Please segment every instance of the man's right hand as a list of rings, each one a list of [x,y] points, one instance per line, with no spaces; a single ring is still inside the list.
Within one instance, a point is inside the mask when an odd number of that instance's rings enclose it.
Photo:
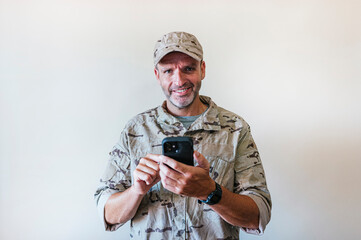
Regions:
[[[106,203],[105,208],[105,219],[108,224],[124,223],[134,217],[139,206],[144,196],[150,189],[153,186],[160,181],[159,168],[159,164],[153,160],[147,155],[146,157],[140,159],[140,161],[133,173],[134,181],[133,185],[129,188],[123,192],[119,192],[112,194]]]
[[[139,163],[135,170],[134,171],[134,178],[133,189],[137,194],[144,195],[148,192],[150,188],[160,181],[159,168],[159,164],[150,158],[149,159],[148,155],[143,158],[141,158]]]

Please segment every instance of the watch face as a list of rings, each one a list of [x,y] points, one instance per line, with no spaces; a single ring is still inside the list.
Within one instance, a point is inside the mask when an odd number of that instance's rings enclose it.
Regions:
[[[213,196],[211,200],[211,202],[215,204],[216,203],[217,203],[221,200],[221,196],[220,196],[217,194],[213,195]]]
[[[217,183],[216,184],[216,190],[215,190],[208,195],[207,200],[198,200],[198,203],[202,203],[201,202],[205,203],[209,205],[213,205],[217,203],[221,200],[222,196],[222,190],[221,186]]]
[[[208,198],[206,203],[210,205],[212,205],[217,203],[221,200],[222,194],[222,190],[219,184],[216,183],[216,190],[212,192]]]

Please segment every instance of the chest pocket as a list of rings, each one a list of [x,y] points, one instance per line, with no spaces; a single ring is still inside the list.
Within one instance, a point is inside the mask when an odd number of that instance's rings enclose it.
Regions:
[[[232,146],[228,144],[213,143],[209,144],[206,143],[199,146],[199,152],[201,152],[210,163],[210,177],[214,180],[219,184],[225,187],[231,191],[233,190],[234,178],[234,150]]]
[[[209,173],[211,178],[219,184],[225,187],[231,191],[233,190],[234,174],[234,169],[233,171],[234,164],[232,161],[228,161],[223,159],[218,156],[205,156],[206,158],[210,163],[210,171]]]

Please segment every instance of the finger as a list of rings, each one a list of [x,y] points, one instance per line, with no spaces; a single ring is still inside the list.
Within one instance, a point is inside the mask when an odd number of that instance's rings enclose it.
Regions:
[[[198,167],[200,167],[204,169],[209,169],[210,167],[210,165],[207,159],[201,154],[197,151],[194,151],[193,158],[194,156],[194,160],[195,158],[198,164]]]
[[[159,166],[161,174],[162,173],[169,178],[173,179],[174,181],[178,181],[183,175],[183,174],[176,171],[163,163],[162,162]]]
[[[160,176],[163,187],[172,192],[174,192],[176,188],[177,184],[173,179],[169,178],[168,177],[165,173],[161,172],[160,171]]]
[[[173,159],[163,155],[161,155],[160,158],[162,163],[166,164],[167,165],[171,168],[178,172],[182,173],[183,174],[187,172],[188,166]]]
[[[141,159],[138,165],[142,165],[141,164],[145,166],[149,167],[155,170],[156,171],[160,170],[159,169],[159,164],[156,162],[152,160],[145,157],[146,158],[141,158]]]
[[[153,176],[155,176],[159,170],[159,165],[157,165],[157,169],[155,169],[146,165],[142,164],[138,164],[138,167],[137,165],[136,169],[145,173],[147,173]]]
[[[134,172],[134,179],[136,180],[140,180],[144,181],[147,185],[149,185],[153,183],[154,179],[156,179],[156,174],[157,176],[156,172],[154,175],[147,172],[142,171],[140,168],[136,168]]]
[[[149,160],[151,160],[155,162],[160,163],[161,161],[161,156],[163,155],[155,154],[147,154],[145,158]]]
[[[160,173],[159,175],[158,173],[156,179],[152,182],[155,183],[159,183],[157,182],[161,181]]]

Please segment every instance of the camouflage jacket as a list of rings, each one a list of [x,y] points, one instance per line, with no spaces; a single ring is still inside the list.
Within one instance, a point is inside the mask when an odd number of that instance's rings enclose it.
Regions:
[[[201,96],[201,100],[210,107],[187,129],[174,117],[165,110],[164,105],[140,114],[130,120],[121,134],[120,139],[111,152],[106,170],[100,181],[100,185],[95,194],[95,198],[101,218],[107,231],[114,231],[122,225],[108,225],[104,220],[104,205],[111,194],[128,189],[132,184],[132,174],[140,159],[148,153],[162,154],[161,144],[163,137],[174,136],[189,136],[193,138],[194,144],[194,149],[203,154],[210,163],[210,176],[218,183],[234,193],[247,195],[255,201],[260,211],[259,229],[241,229],[247,232],[261,235],[270,219],[271,205],[270,195],[266,185],[265,175],[258,151],[251,135],[249,125],[240,117],[229,111],[217,106],[209,97]],[[131,239],[239,239],[239,227],[230,225],[207,205],[198,203],[196,198],[180,196],[165,189],[160,182],[151,188],[142,201],[130,225],[131,229],[130,234]]]

